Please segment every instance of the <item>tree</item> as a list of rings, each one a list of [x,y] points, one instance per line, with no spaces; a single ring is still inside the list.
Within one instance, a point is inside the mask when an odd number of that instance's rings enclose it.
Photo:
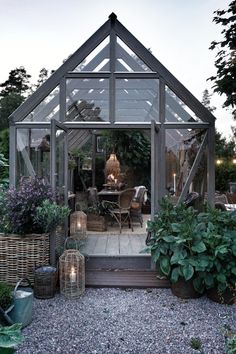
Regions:
[[[17,93],[12,92],[7,95],[1,98],[0,101],[0,131],[9,127],[9,119],[8,119],[11,113],[16,109],[17,109],[20,104],[24,101],[24,97],[20,95]]]
[[[222,25],[224,27],[221,33],[223,35],[223,39],[220,41],[213,41],[209,49],[213,50],[218,49],[215,62],[215,66],[217,70],[217,74],[208,79],[214,82],[214,91],[219,93],[220,95],[224,94],[226,95],[226,99],[222,107],[229,107],[234,108],[236,105],[236,40],[236,0],[233,0],[229,5],[228,10],[218,10],[213,13],[216,15],[213,19],[214,23]],[[236,108],[233,111],[234,118],[236,119]]]
[[[48,79],[49,75],[49,73],[47,69],[46,68],[42,68],[39,73],[39,77],[38,78],[36,86],[35,84],[36,89],[40,86]]]
[[[29,81],[31,77],[31,75],[27,74],[26,69],[22,66],[20,67],[10,71],[8,79],[5,82],[0,84],[1,89],[0,96],[5,97],[13,93],[18,95],[21,96],[27,96],[28,92],[29,91],[31,87]]]
[[[216,109],[216,107],[210,105],[211,101],[210,101],[212,96],[213,95],[209,93],[208,89],[205,89],[203,92],[202,100],[202,104],[211,112],[214,112]]]

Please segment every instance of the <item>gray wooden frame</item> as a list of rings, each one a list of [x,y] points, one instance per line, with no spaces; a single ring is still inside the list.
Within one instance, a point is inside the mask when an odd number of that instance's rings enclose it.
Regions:
[[[60,87],[59,100],[60,108],[59,119],[65,129],[145,129],[150,131],[152,147],[152,168],[151,172],[152,184],[152,215],[158,211],[158,200],[165,195],[165,160],[166,130],[195,129],[205,129],[206,133],[196,159],[179,200],[184,198],[195,172],[203,150],[207,145],[208,200],[210,204],[214,203],[215,186],[214,181],[214,129],[215,117],[158,61],[118,20],[117,20],[116,15],[112,13],[109,18],[61,67],[18,108],[10,117],[10,184],[15,186],[16,178],[16,128],[47,128],[51,127],[51,122],[24,122],[24,118],[58,86]],[[159,121],[141,122],[115,122],[116,102],[115,79],[159,79]],[[96,122],[66,121],[66,80],[77,78],[83,79],[102,78],[107,78],[109,82],[109,122]],[[166,102],[174,103],[172,98],[166,94],[166,87],[170,88],[196,115],[201,121],[172,122],[167,121]],[[74,72],[75,69],[108,35],[110,39],[109,46],[105,46],[99,54],[101,59],[109,52],[109,65],[105,64],[104,71],[98,72],[88,71]],[[117,44],[117,37],[122,41],[150,68],[151,72],[139,71],[141,72],[116,71],[116,52],[120,53],[130,60],[129,65],[135,65],[121,46]],[[93,70],[93,65],[100,64],[96,56],[88,65],[88,70]],[[179,114],[183,113],[183,109],[179,107]],[[122,70],[122,64],[117,66]]]

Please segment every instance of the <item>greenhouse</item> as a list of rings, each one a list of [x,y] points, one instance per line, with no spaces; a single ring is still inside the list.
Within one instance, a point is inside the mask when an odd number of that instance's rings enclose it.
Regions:
[[[67,203],[68,197],[75,190],[74,181],[67,163],[71,161],[71,151],[81,150],[90,144],[83,162],[83,170],[89,171],[86,181],[82,180],[82,189],[97,186],[96,178],[99,173],[104,176],[103,184],[107,183],[103,167],[96,166],[96,154],[104,154],[104,163],[109,157],[103,147],[99,147],[104,133],[124,132],[128,131],[141,132],[150,145],[150,156],[149,187],[146,182],[152,215],[158,211],[158,201],[169,192],[176,200],[183,200],[190,191],[195,191],[212,205],[215,191],[214,180],[214,126],[215,118],[117,19],[113,12],[109,18],[91,37],[52,74],[50,78],[29,97],[10,117],[10,183],[15,186],[24,178],[39,176],[50,182],[53,188],[59,190],[63,200]],[[126,183],[128,187],[134,187],[128,178],[126,175]],[[135,180],[136,185],[143,184],[143,179],[139,181]],[[113,146],[113,152],[117,153],[117,146]]]

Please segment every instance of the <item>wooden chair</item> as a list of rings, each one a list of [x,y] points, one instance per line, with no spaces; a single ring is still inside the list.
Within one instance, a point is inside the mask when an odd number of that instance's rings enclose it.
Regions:
[[[137,194],[133,199],[131,205],[130,213],[131,217],[132,220],[137,219],[140,223],[141,227],[143,227],[142,207],[144,201],[144,197],[147,190],[146,189],[144,186],[142,186],[138,188]]]
[[[123,224],[128,221],[129,227],[133,230],[132,220],[130,215],[131,203],[133,198],[135,194],[135,189],[131,188],[129,188],[123,191],[122,191],[118,198],[118,202],[116,203],[114,202],[104,201],[109,210],[109,215],[110,213],[111,217],[115,219],[119,226],[120,233],[121,233]]]

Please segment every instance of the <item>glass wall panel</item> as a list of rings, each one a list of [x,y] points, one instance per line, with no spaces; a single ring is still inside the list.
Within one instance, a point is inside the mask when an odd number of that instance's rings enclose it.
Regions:
[[[57,86],[42,102],[35,107],[33,111],[32,111],[25,117],[23,121],[32,122],[47,122],[51,120],[52,118],[58,120],[59,122],[59,87]]]
[[[178,131],[174,129],[168,129],[166,132],[166,187],[169,194],[174,202],[177,202],[178,198],[180,195],[188,178],[190,171],[194,164],[195,159],[200,148],[204,135],[204,131],[200,130],[185,130],[183,129]],[[207,168],[206,149],[204,149],[203,155],[194,177],[190,185],[188,192],[192,192],[193,191],[199,193],[198,205],[199,207],[199,202],[203,201],[205,197],[207,182],[206,178],[207,176]]]
[[[16,183],[18,184],[23,177],[36,176],[43,178],[48,182],[50,182],[50,129],[17,129],[17,141],[16,148],[17,146],[16,157]]]
[[[95,72],[110,71],[110,65],[109,60],[110,50],[109,37],[110,39],[109,35],[105,40],[98,45],[74,70],[76,72],[86,71],[91,72]]]
[[[67,80],[66,99],[66,121],[109,121],[109,79],[71,79]]]
[[[121,72],[125,71],[132,72],[152,72],[152,71],[135,53],[121,40],[117,37],[116,50],[116,71],[121,71]]]
[[[157,121],[159,120],[159,80],[155,79],[116,79],[116,115],[115,120],[118,122],[147,122],[153,119]]]
[[[201,121],[189,107],[168,87],[166,86],[165,90],[166,96],[166,107],[165,111],[166,119],[167,122],[201,122]]]

